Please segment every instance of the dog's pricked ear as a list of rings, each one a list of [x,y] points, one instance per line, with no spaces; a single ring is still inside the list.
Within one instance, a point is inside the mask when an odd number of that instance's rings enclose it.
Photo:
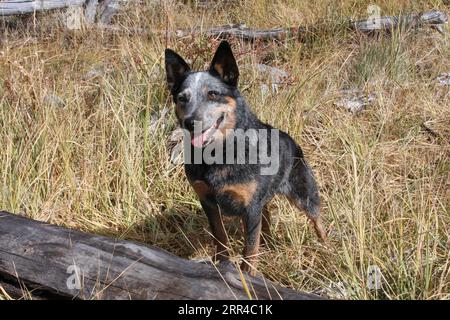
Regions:
[[[236,87],[238,82],[239,72],[237,64],[232,52],[230,45],[227,41],[222,41],[217,49],[211,64],[210,68],[210,72],[218,74],[222,79],[225,83],[231,86]]]
[[[175,88],[177,88],[180,84],[185,75],[190,69],[187,63],[183,59],[183,58],[171,49],[165,49],[165,63],[167,82],[170,90],[173,94]]]

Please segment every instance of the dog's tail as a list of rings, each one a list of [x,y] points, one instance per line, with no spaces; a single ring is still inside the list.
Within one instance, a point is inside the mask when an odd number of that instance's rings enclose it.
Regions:
[[[314,218],[320,216],[320,199],[317,184],[312,171],[310,167],[303,156],[302,150],[298,146],[294,158],[294,163],[291,171],[289,177],[290,192],[288,195],[291,200],[298,206],[305,210],[307,214],[310,218]]]
[[[309,219],[312,221],[316,232],[319,238],[324,242],[326,242],[326,234],[321,221],[320,212],[320,199],[317,184],[312,171],[310,167],[304,158],[303,153],[300,147],[296,145],[294,156],[294,161],[284,193],[293,204],[300,209],[304,210]]]

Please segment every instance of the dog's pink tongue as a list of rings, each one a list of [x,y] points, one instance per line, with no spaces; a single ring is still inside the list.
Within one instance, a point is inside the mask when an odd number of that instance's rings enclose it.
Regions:
[[[204,142],[204,137],[205,133],[203,133],[193,137],[191,140],[192,145],[197,148],[202,147]]]

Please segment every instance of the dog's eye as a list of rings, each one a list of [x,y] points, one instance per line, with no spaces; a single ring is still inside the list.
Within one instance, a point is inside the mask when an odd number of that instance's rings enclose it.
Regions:
[[[186,95],[182,94],[183,95],[178,95],[177,97],[177,101],[180,103],[184,103],[188,102],[188,97]]]
[[[212,90],[213,91],[209,91],[208,94],[208,98],[211,100],[216,100],[220,94],[219,92]]]

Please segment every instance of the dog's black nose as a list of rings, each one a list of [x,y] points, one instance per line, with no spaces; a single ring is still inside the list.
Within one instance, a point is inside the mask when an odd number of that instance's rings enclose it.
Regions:
[[[190,131],[193,131],[194,129],[195,121],[194,117],[187,117],[186,119],[185,117],[184,124],[184,128]]]

